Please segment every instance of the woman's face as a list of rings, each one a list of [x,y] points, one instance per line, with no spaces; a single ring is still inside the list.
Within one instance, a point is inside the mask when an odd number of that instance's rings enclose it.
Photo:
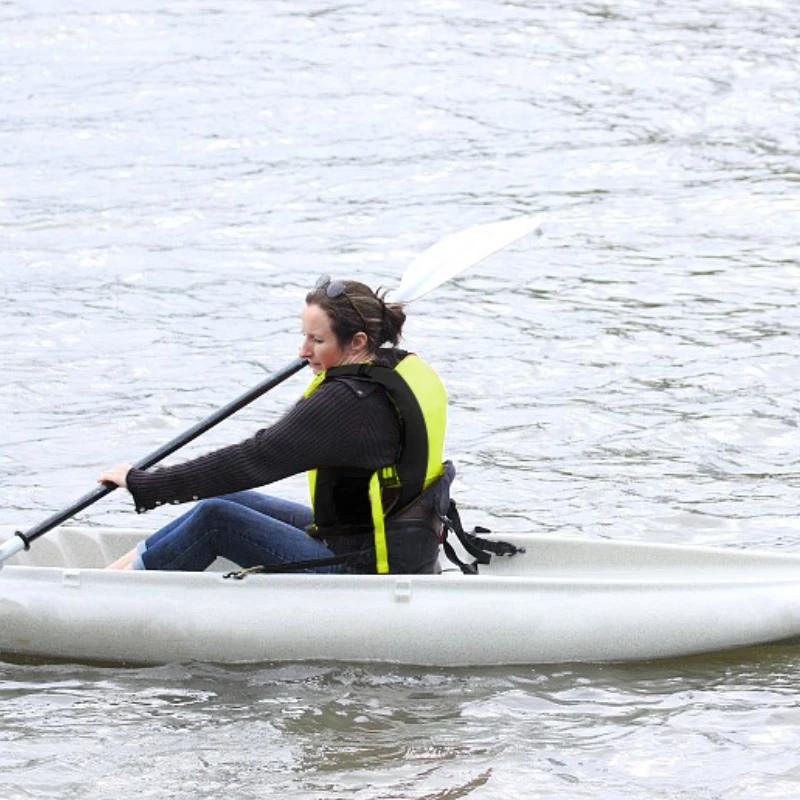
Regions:
[[[363,334],[357,334],[349,345],[341,347],[331,327],[330,319],[327,314],[320,306],[313,304],[306,304],[302,313],[302,328],[303,340],[299,350],[299,357],[308,360],[313,372],[317,374],[331,367],[349,363],[356,363],[366,357],[364,346],[359,347],[360,338],[367,339]]]

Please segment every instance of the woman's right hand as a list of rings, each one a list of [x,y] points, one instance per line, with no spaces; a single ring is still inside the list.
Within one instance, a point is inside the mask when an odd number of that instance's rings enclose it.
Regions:
[[[97,479],[97,483],[112,483],[122,488],[127,488],[127,478],[128,474],[133,467],[128,463],[120,463],[104,471]]]

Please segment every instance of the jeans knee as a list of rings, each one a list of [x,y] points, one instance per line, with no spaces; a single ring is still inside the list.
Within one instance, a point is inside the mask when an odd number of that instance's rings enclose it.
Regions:
[[[221,520],[228,516],[231,510],[232,502],[219,498],[211,498],[200,501],[196,506],[194,510],[195,521],[204,525]]]

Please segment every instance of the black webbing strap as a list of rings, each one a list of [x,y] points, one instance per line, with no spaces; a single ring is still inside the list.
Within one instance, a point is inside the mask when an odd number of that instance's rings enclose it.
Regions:
[[[345,563],[357,556],[361,557],[375,554],[373,549],[355,551],[330,557],[289,562],[280,564],[258,565],[248,568],[229,572],[223,575],[223,579],[230,579],[241,580],[249,575],[258,574],[269,574],[286,573],[314,569],[318,567],[331,566]]]
[[[489,529],[477,526],[469,533],[464,530],[455,501],[451,500],[444,522],[444,533],[443,548],[448,559],[459,567],[464,574],[478,574],[478,565],[485,565],[490,563],[492,555],[503,556],[511,556],[525,552],[525,549],[504,541],[496,540],[489,540],[479,537],[477,533],[491,533]],[[455,533],[461,545],[474,560],[472,564],[467,564],[458,557],[454,549],[447,539],[447,534],[450,530]]]
[[[396,502],[397,508],[405,508],[423,492],[428,463],[429,451],[427,428],[423,412],[418,400],[404,378],[394,368],[368,363],[332,367],[326,371],[326,378],[345,377],[369,382],[384,387],[398,411],[402,432],[402,447],[395,466],[400,483],[400,496]]]
[[[445,538],[443,542],[443,548],[446,556],[450,562],[458,566],[462,573],[467,574],[477,575],[478,573],[477,561],[472,564],[468,564],[461,560],[458,556],[450,543],[447,539],[445,533]]]

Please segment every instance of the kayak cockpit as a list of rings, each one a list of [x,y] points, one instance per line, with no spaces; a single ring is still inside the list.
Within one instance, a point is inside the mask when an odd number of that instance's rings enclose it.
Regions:
[[[479,568],[480,574],[501,577],[521,577],[608,580],[660,580],[704,582],[726,580],[744,581],[771,580],[800,580],[800,555],[775,552],[637,542],[633,541],[563,537],[518,533],[502,535],[502,539],[525,549],[524,553],[511,556],[494,556],[490,564]],[[57,567],[67,569],[103,569],[149,534],[145,530],[128,528],[75,526],[58,528],[37,540],[27,552],[20,552],[8,560],[7,566]],[[460,575],[461,571],[441,554],[442,576]],[[225,572],[236,569],[236,565],[219,558],[208,571]],[[0,542],[13,535],[13,531],[0,532]],[[469,557],[462,551],[458,554],[468,561]]]

